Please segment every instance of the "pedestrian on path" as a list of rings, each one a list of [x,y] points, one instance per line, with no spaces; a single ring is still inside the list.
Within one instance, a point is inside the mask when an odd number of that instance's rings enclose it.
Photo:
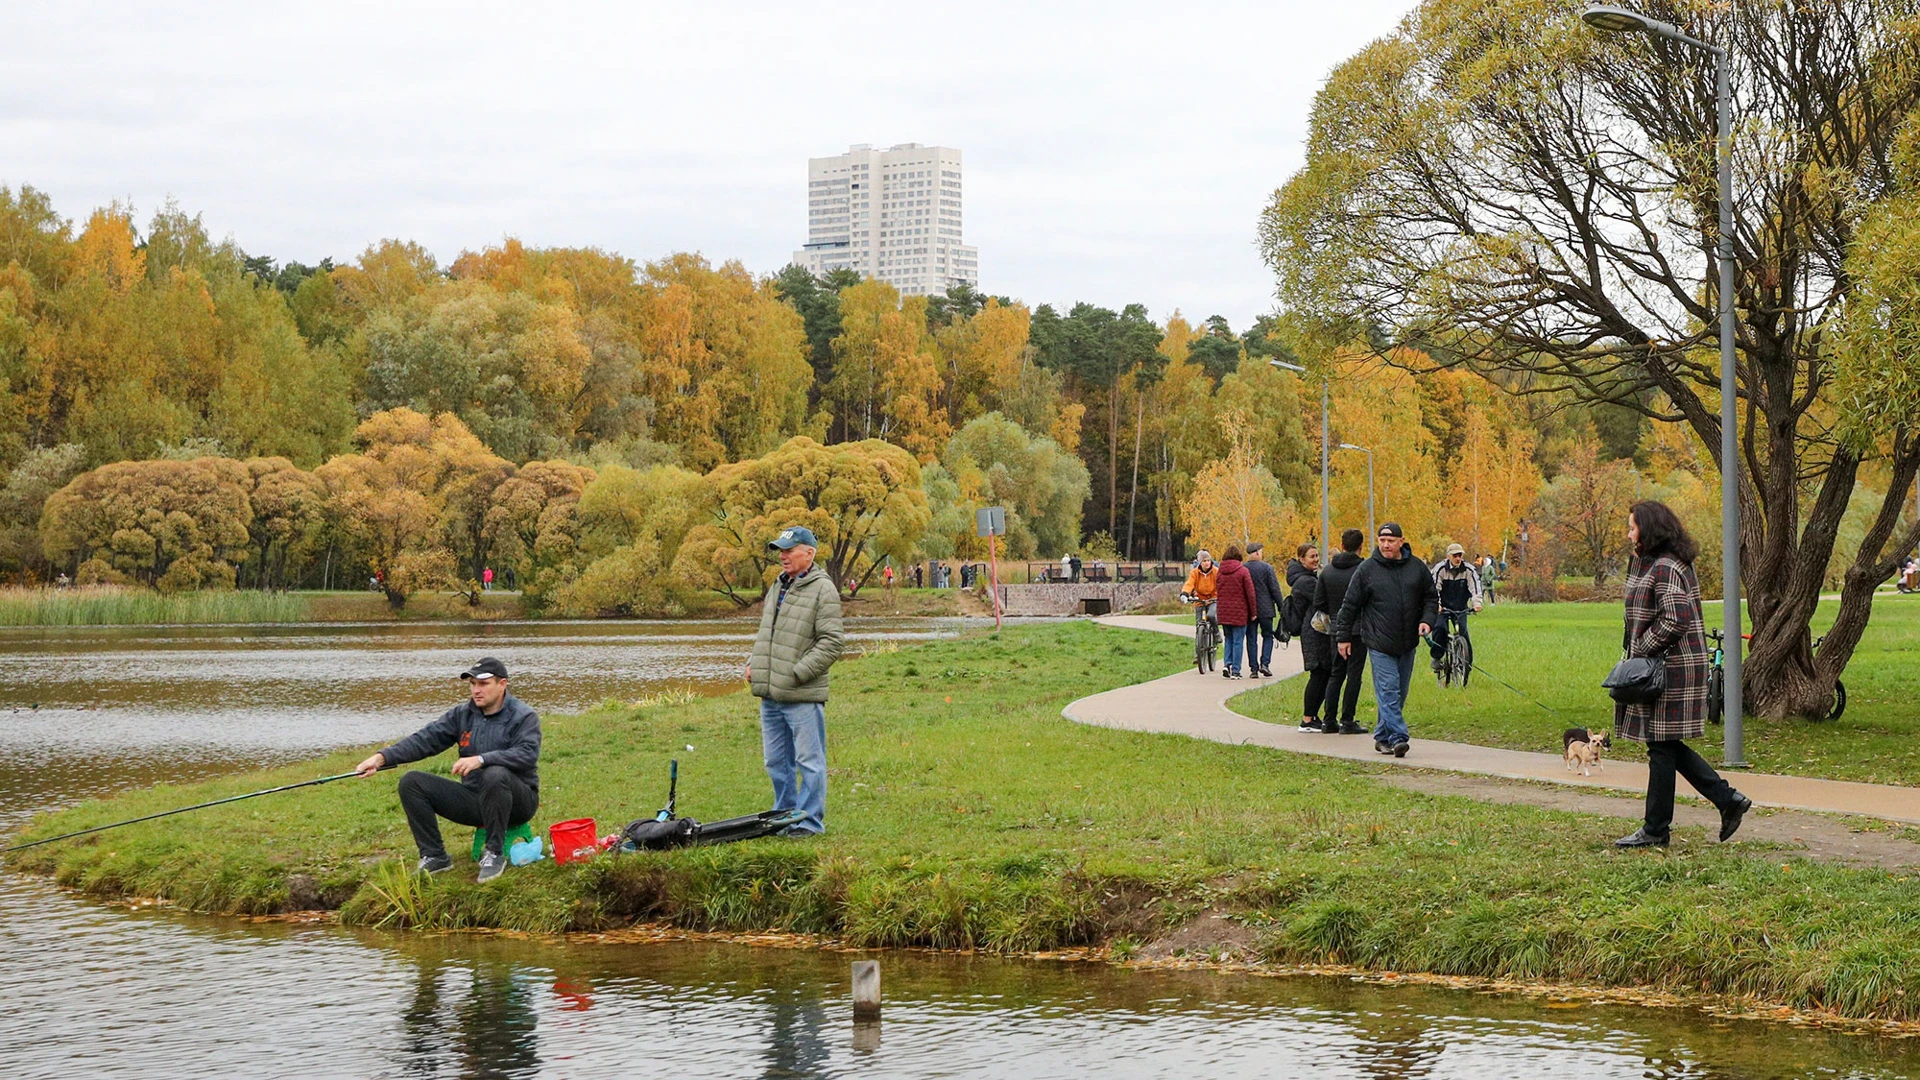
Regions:
[[[1357,529],[1346,529],[1341,536],[1341,549],[1316,578],[1310,624],[1328,634],[1330,658],[1329,672],[1323,699],[1324,718],[1322,728],[1325,733],[1363,734],[1364,730],[1354,720],[1366,661],[1366,652],[1354,649],[1349,656],[1332,647],[1333,622],[1343,603],[1350,583],[1362,561],[1358,553],[1364,541],[1364,533]]]
[[[1257,610],[1257,600],[1251,575],[1244,565],[1244,553],[1237,544],[1227,546],[1220,563],[1215,584],[1217,593],[1217,618],[1225,633],[1225,665],[1223,676],[1228,679],[1241,679],[1241,661],[1246,649],[1247,630]]]
[[[1373,667],[1373,682],[1379,717],[1374,734],[1376,751],[1404,758],[1411,742],[1403,710],[1412,679],[1418,644],[1430,632],[1438,616],[1438,600],[1433,578],[1425,564],[1407,550],[1401,525],[1392,521],[1381,524],[1374,553],[1355,571],[1333,625],[1340,655],[1350,657],[1357,644],[1366,650]]]
[[[815,834],[824,831],[827,773],[823,708],[828,699],[830,666],[840,657],[844,644],[842,613],[836,584],[815,561],[817,541],[810,529],[795,526],[785,530],[767,546],[777,554],[782,572],[766,597],[747,672],[752,693],[760,698],[764,764],[772,782],[775,810],[801,809],[806,816],[787,830],[790,834]]]
[[[1310,544],[1301,544],[1297,557],[1288,567],[1288,580],[1291,591],[1285,625],[1296,632],[1300,642],[1303,667],[1308,676],[1304,690],[1303,717],[1299,730],[1318,733],[1324,730],[1320,714],[1331,672],[1333,649],[1329,635],[1311,626],[1311,608],[1321,566],[1319,549]]]
[[[1263,556],[1263,546],[1259,541],[1248,545],[1248,558],[1245,564],[1254,584],[1256,599],[1256,609],[1254,621],[1248,635],[1247,657],[1249,672],[1267,678],[1273,677],[1270,667],[1275,641],[1275,620],[1281,604],[1285,602],[1279,578],[1274,568]],[[1256,664],[1254,653],[1256,632],[1259,639],[1259,656]]]
[[[1676,773],[1683,775],[1698,792],[1721,811],[1720,841],[1729,840],[1752,804],[1682,740],[1704,736],[1708,707],[1709,652],[1706,644],[1698,581],[1693,566],[1698,547],[1674,512],[1662,502],[1644,501],[1631,507],[1626,530],[1633,552],[1626,582],[1623,648],[1630,657],[1664,657],[1664,690],[1651,704],[1616,704],[1615,733],[1646,745],[1649,775],[1643,827],[1614,842],[1621,849],[1668,845],[1674,806]]]

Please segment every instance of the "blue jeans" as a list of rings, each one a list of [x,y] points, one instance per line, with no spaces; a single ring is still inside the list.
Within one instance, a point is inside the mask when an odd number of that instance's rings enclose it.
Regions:
[[[1398,656],[1369,649],[1373,683],[1378,711],[1378,720],[1374,735],[1376,741],[1393,745],[1410,740],[1402,710],[1411,684],[1418,647]]]
[[[764,763],[773,786],[775,810],[801,809],[806,817],[792,827],[796,832],[823,833],[827,780],[824,723],[824,705],[817,703],[782,703],[762,698],[761,711]]]
[[[1247,644],[1248,667],[1256,667],[1263,670],[1270,669],[1276,634],[1274,615],[1263,618],[1257,617],[1249,628]],[[1255,643],[1256,636],[1259,642],[1259,663],[1254,663]]]
[[[1237,674],[1241,669],[1241,661],[1246,649],[1248,627],[1244,625],[1222,625],[1225,636],[1225,664],[1227,671]]]

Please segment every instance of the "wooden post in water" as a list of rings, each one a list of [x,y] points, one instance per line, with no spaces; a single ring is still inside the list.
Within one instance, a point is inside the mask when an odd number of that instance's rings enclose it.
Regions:
[[[852,981],[853,1012],[856,1020],[873,1020],[879,1018],[881,1007],[880,967],[877,960],[853,961],[851,969]]]

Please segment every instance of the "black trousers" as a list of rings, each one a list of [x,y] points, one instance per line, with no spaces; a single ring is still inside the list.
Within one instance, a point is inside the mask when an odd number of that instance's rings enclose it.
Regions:
[[[1333,719],[1337,710],[1341,722],[1352,724],[1367,662],[1367,647],[1357,640],[1353,644],[1351,657],[1343,658],[1338,655],[1338,642],[1329,642],[1334,652],[1332,662],[1327,671],[1326,685],[1324,689],[1327,719]],[[1309,683],[1309,700],[1313,700]]]
[[[1308,717],[1319,718],[1323,703],[1328,702],[1327,693],[1332,669],[1330,665],[1323,665],[1317,668],[1309,669],[1304,701],[1304,714]],[[1328,709],[1330,717],[1336,710]]]
[[[1649,782],[1646,798],[1644,828],[1647,835],[1664,837],[1669,834],[1673,816],[1677,773],[1685,777],[1698,793],[1718,808],[1723,808],[1733,800],[1738,792],[1701,757],[1681,740],[1648,742]]]
[[[509,827],[531,821],[538,808],[538,792],[503,766],[485,766],[476,772],[477,783],[471,786],[452,779],[420,771],[406,772],[398,786],[399,797],[421,857],[447,857],[436,818],[443,817],[457,824],[487,829],[486,852],[500,855]]]

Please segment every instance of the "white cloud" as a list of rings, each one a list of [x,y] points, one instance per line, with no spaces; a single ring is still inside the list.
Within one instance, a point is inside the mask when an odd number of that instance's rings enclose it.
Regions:
[[[143,218],[169,196],[250,251],[288,260],[348,259],[385,235],[420,241],[444,261],[512,234],[533,245],[595,245],[645,260],[686,248],[773,272],[805,238],[805,158],[842,152],[849,143],[917,142],[960,147],[967,168],[966,240],[981,249],[983,287],[1033,302],[1147,303],[1155,313],[1226,314],[1239,328],[1270,306],[1271,278],[1253,250],[1256,217],[1274,187],[1299,165],[1311,97],[1332,67],[1398,22],[1411,0],[1355,0],[1326,9],[1270,0],[1262,4],[836,5],[716,4],[418,5],[396,4],[38,7],[11,13],[0,47],[0,184],[38,186],[73,218],[113,199],[132,200]]]

